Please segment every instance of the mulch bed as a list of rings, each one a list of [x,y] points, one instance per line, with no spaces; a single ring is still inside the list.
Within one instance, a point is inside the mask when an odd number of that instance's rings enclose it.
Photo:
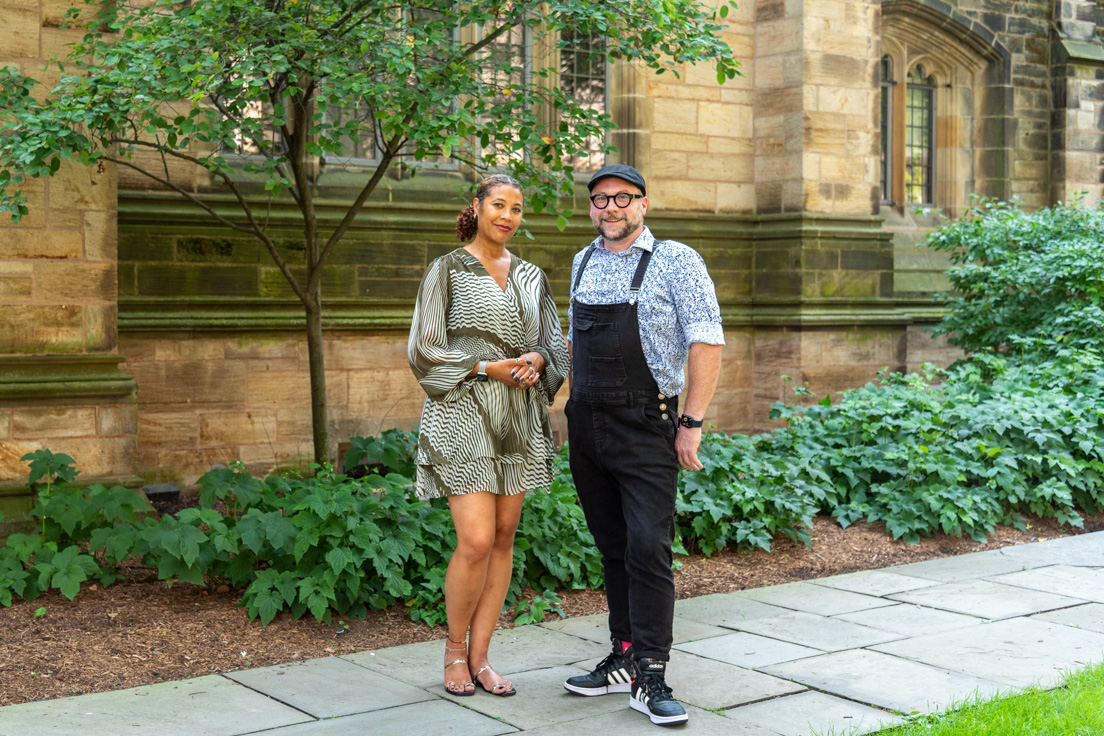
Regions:
[[[86,583],[76,601],[69,601],[54,591],[32,602],[20,601],[0,612],[0,706],[122,688],[444,638],[445,629],[412,622],[401,606],[369,614],[368,619],[321,624],[308,617],[297,621],[282,613],[267,627],[251,621],[239,603],[241,591],[222,586],[210,588],[181,583],[170,586],[139,566],[126,569],[126,579],[106,588]],[[845,530],[829,518],[815,520],[812,550],[786,539],[777,539],[772,553],[728,550],[711,558],[686,557],[675,576],[678,598],[727,592],[997,548],[1090,531],[1104,530],[1104,515],[1085,518],[1085,530],[1061,529],[1053,519],[1033,520],[1025,531],[1000,527],[985,544],[941,535],[910,546],[890,539],[882,524],[855,524]],[[605,612],[605,600],[602,591],[561,591],[567,617]],[[510,628],[512,620],[504,615],[499,625]]]

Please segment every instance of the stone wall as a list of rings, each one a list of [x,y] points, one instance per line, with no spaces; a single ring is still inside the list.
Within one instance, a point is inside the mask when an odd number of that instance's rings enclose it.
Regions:
[[[10,519],[30,508],[25,486],[28,469],[20,457],[41,447],[68,454],[76,460],[83,478],[132,482],[137,422],[133,380],[119,370],[117,321],[116,200],[115,171],[108,165],[98,172],[65,162],[55,177],[27,185],[30,213],[14,225],[6,212],[0,216],[0,509]],[[70,3],[51,0],[0,0],[0,65],[12,65],[31,72],[48,85],[57,71],[42,72],[43,60],[66,51],[65,45],[81,38],[81,33],[58,30]]]
[[[137,473],[147,482],[175,482],[187,487],[215,465],[241,459],[252,472],[264,474],[279,466],[304,468],[311,460],[311,420],[304,337],[296,334],[229,335],[212,334],[125,335],[120,348],[128,357],[124,368],[137,379],[139,404]],[[791,390],[805,384],[818,398],[874,379],[879,370],[914,369],[925,360],[947,361],[929,345],[918,343],[912,333],[898,324],[858,327],[727,329],[721,374],[714,400],[706,417],[707,425],[719,431],[753,433],[779,426],[768,415],[774,402],[809,403]],[[325,342],[330,426],[335,448],[352,437],[375,434],[392,426],[411,430],[419,420],[424,395],[407,366],[405,335],[343,331],[330,334]],[[568,394],[565,386],[552,409],[553,432],[558,443],[567,438],[562,409]]]
[[[198,214],[162,194],[120,194],[120,349],[139,386],[138,467],[145,480],[191,484],[214,464],[240,459],[256,472],[309,461],[310,415],[302,311],[263,250],[247,238],[207,228]],[[868,382],[882,369],[899,370],[926,359],[910,353],[909,327],[930,316],[930,300],[899,305],[893,296],[892,243],[873,218],[839,217],[705,215],[652,209],[647,221],[654,234],[687,242],[704,256],[716,285],[728,337],[718,389],[706,420],[719,431],[761,432],[778,425],[768,417],[772,403],[796,400],[791,388],[807,383],[819,396]],[[423,395],[408,368],[405,349],[413,298],[427,262],[459,245],[451,231],[455,212],[444,189],[439,197],[395,196],[402,204],[372,204],[337,253],[325,285],[327,382],[333,453],[350,437],[394,427],[410,428],[418,421]],[[594,236],[588,220],[577,216],[562,234],[547,217],[527,218],[534,240],[519,236],[510,248],[546,270],[565,319],[571,257]],[[295,219],[281,210],[272,213],[284,251],[295,254]],[[564,391],[553,410],[553,429],[562,439]]]

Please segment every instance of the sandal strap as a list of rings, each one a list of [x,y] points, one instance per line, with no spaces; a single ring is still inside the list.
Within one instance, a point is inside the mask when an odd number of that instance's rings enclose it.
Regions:
[[[460,664],[467,664],[467,660],[463,659],[458,659],[444,665],[445,670],[446,669],[455,665]]]
[[[477,680],[480,674],[487,670],[490,670],[496,674],[499,674],[493,670],[491,664],[486,664],[471,676],[473,680]],[[509,687],[509,682],[507,681],[492,686],[491,691],[502,689],[504,690]]]

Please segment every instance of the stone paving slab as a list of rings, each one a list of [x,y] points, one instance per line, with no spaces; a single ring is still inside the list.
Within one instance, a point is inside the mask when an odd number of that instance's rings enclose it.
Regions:
[[[743,591],[735,594],[753,601],[789,609],[827,616],[893,605],[890,601],[880,598],[818,585],[806,582],[796,582]]]
[[[933,580],[909,576],[883,570],[868,570],[809,581],[809,583],[872,596],[884,596],[939,584]]]
[[[793,679],[805,685],[859,702],[908,714],[914,712],[939,712],[976,694],[985,697],[1013,690],[1007,685],[907,660],[881,652],[862,650],[849,650],[762,668],[764,672]]]
[[[1017,618],[969,628],[873,646],[873,650],[906,658],[941,668],[1021,688],[1033,686],[1054,687],[1062,682],[1069,670],[1083,668],[1091,663],[1104,660],[1104,634],[1079,630],[1073,628],[1031,618]]]
[[[1104,566],[1104,531],[1081,535],[1061,538],[1004,548],[998,551],[1005,557],[1022,561],[1029,567],[1036,567],[1048,565],[1063,565],[1097,567]]]
[[[809,736],[813,733],[837,736],[860,736],[904,723],[904,718],[890,713],[814,690],[727,710],[724,715],[739,725],[743,731],[758,736]]]
[[[1054,565],[988,578],[993,582],[1062,595],[1066,595],[1093,602],[1104,603],[1104,568],[1098,569],[1065,565]]]
[[[250,688],[318,718],[330,718],[420,702],[436,698],[425,690],[402,682],[394,678],[365,668],[341,658],[329,657],[307,661],[254,669],[231,673],[226,676]]]
[[[1104,633],[1104,604],[1089,603],[1084,605],[1038,614],[1029,618],[1035,620],[1042,620],[1081,629]]]
[[[788,680],[672,649],[666,675],[666,681],[677,699],[704,708],[714,710],[728,708],[756,701],[802,691],[804,687]]]
[[[1003,554],[1004,550],[995,550],[930,560],[887,568],[886,571],[906,576],[924,578],[949,583],[1014,572],[1044,565],[1029,558],[1015,557]]]
[[[644,714],[628,710],[628,695],[604,696],[604,698],[617,697],[624,698],[624,709],[565,723],[542,727],[525,731],[526,736],[573,736],[607,734],[611,736],[634,736],[641,733],[654,734],[673,734],[692,736],[751,736],[755,732],[745,730],[722,716],[690,705],[685,706],[689,719],[687,724],[671,728],[652,724]]]
[[[856,648],[899,639],[899,634],[834,618],[801,612],[791,612],[783,615],[749,621],[739,626],[743,631],[828,652]]]
[[[608,654],[610,642],[610,635],[608,625],[608,614],[603,614],[563,619],[539,624],[543,628],[600,643]],[[729,629],[709,625],[691,619],[676,615],[673,620],[673,643],[678,644],[705,639],[731,633]]]
[[[166,736],[231,736],[314,720],[307,715],[218,675],[182,680],[117,691],[15,705],[4,707],[0,719],[0,736],[47,736],[51,734],[90,736],[124,736],[132,734]]]
[[[493,636],[490,651],[490,660],[496,671],[513,679],[512,674],[538,668],[567,665],[580,661],[600,660],[609,653],[609,644],[602,645],[535,625],[497,631]],[[340,656],[345,660],[434,693],[444,695],[443,685],[444,640],[440,640]]]
[[[457,705],[440,700],[396,707],[372,712],[334,718],[264,731],[263,736],[409,736],[494,736],[519,732],[514,727]]]
[[[674,649],[707,658],[750,669],[806,657],[823,654],[823,651],[744,632],[738,632],[704,640],[675,645]]]
[[[1072,606],[1085,602],[1079,599],[991,582],[987,580],[968,580],[892,595],[891,599],[991,619],[1004,619]]]
[[[919,636],[986,623],[986,619],[910,604],[903,603],[887,607],[839,615],[834,618],[899,634],[908,637]]]
[[[514,697],[497,697],[478,690],[474,696],[454,699],[465,707],[524,731],[569,722],[613,712],[623,712],[629,717],[629,694],[624,694],[596,697],[582,697],[564,690],[563,683],[566,679],[587,672],[578,668],[559,666],[511,674],[510,678],[519,693]]]
[[[791,610],[754,601],[735,593],[715,594],[676,601],[675,614],[692,620],[716,626],[740,629],[748,621],[790,613]]]

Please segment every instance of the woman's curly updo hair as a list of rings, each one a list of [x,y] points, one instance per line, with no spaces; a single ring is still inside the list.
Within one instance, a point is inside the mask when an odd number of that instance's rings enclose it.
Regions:
[[[522,188],[519,182],[511,176],[504,174],[495,174],[482,179],[476,191],[475,197],[481,208],[484,201],[493,190],[500,186],[510,186],[521,192]],[[459,213],[455,230],[458,239],[465,242],[472,240],[478,229],[476,211],[473,205],[469,205]]]

